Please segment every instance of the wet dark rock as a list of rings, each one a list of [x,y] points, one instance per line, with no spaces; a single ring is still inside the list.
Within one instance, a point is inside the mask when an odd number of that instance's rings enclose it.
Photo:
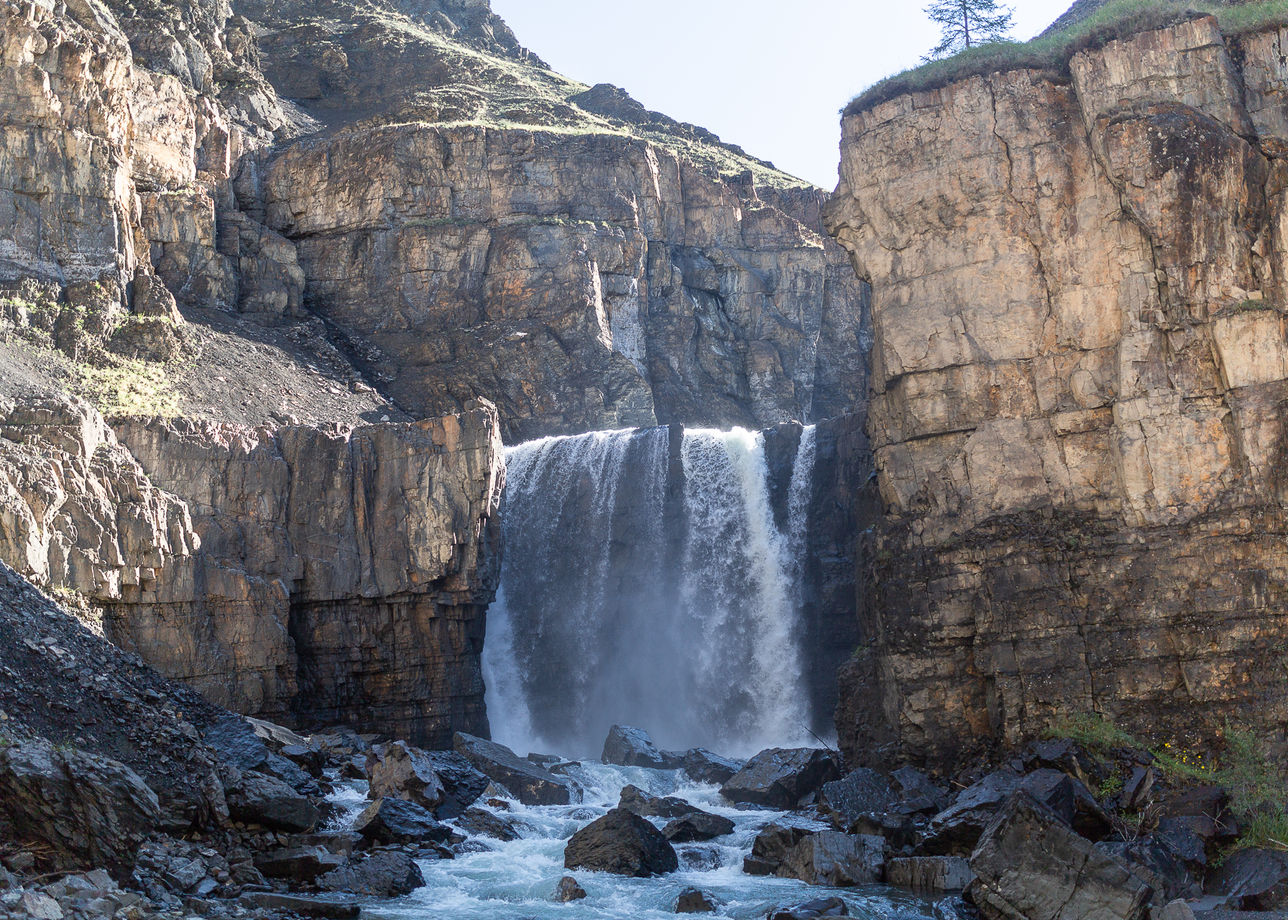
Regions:
[[[897,809],[898,799],[888,780],[880,774],[867,768],[858,768],[841,779],[825,783],[820,791],[819,802],[820,809],[831,818],[835,826],[843,830],[847,829],[861,816],[884,814]]]
[[[1160,820],[1153,837],[1197,877],[1202,877],[1208,865],[1207,841],[1186,818],[1165,818]]]
[[[456,826],[471,837],[478,836],[488,837],[502,841],[512,841],[520,838],[519,828],[526,825],[513,818],[500,816],[481,808],[469,808],[455,819]]]
[[[967,859],[961,857],[934,856],[889,859],[885,867],[885,883],[920,893],[934,894],[965,889],[974,878]]]
[[[208,727],[202,734],[202,740],[213,749],[223,763],[231,764],[244,773],[252,771],[277,778],[301,794],[316,794],[320,791],[314,779],[293,762],[273,752],[258,734],[249,720],[241,716],[229,714]]]
[[[727,818],[699,810],[694,810],[669,822],[663,829],[664,836],[673,843],[697,842],[709,840],[732,833],[735,828],[734,822]]]
[[[720,756],[704,749],[696,748],[686,751],[683,756],[682,767],[689,778],[695,782],[720,785],[726,782],[741,770],[745,762]]]
[[[411,892],[425,885],[423,874],[414,859],[406,853],[395,850],[381,850],[358,857],[339,868],[316,879],[316,885],[323,890],[349,892],[354,894],[386,898],[397,897]]]
[[[1245,849],[1232,854],[1208,880],[1208,891],[1230,898],[1230,905],[1251,911],[1272,911],[1288,908],[1288,853],[1259,849]]]
[[[951,798],[943,788],[934,782],[923,772],[911,766],[904,765],[891,774],[892,783],[899,793],[900,799],[900,810],[909,814],[932,814],[942,810],[950,803]]]
[[[374,802],[365,809],[354,822],[354,830],[365,839],[378,844],[413,843],[435,842],[444,844],[452,838],[451,828],[437,821],[429,810],[412,802],[394,798],[385,797]]]
[[[1169,901],[1180,898],[1201,896],[1202,886],[1188,868],[1184,859],[1155,835],[1128,841],[1102,841],[1096,846],[1127,867],[1140,879],[1152,888],[1156,897]]]
[[[1013,920],[1017,917],[1069,918],[1098,917],[1140,920],[1154,891],[1113,858],[1074,831],[1051,810],[1023,791],[1015,793],[985,830],[971,858],[970,867],[977,877],[969,892],[986,920]]]
[[[572,876],[564,876],[557,885],[554,896],[555,901],[565,903],[586,898],[588,894]]]
[[[391,796],[415,802],[432,811],[438,819],[450,819],[460,814],[480,797],[489,784],[489,778],[473,767],[468,760],[456,753],[424,751],[400,741],[373,747],[367,757],[366,771],[370,781],[372,795]]]
[[[838,826],[836,829],[853,834],[864,834],[882,836],[893,849],[913,848],[924,838],[925,822],[909,815],[894,813],[861,815],[848,826]]]
[[[307,798],[281,779],[254,772],[245,772],[233,778],[226,785],[227,802],[230,815],[236,820],[248,823],[256,823],[273,829],[291,832],[309,832],[317,825],[321,817],[320,809]]]
[[[284,879],[304,883],[311,882],[319,876],[330,872],[343,866],[347,861],[346,857],[331,853],[320,847],[299,847],[270,850],[256,855],[254,862],[257,869],[267,877]]]
[[[759,753],[749,760],[740,771],[721,787],[721,793],[728,801],[771,808],[792,809],[806,796],[818,791],[825,783],[841,777],[837,756],[828,750],[801,748],[797,749],[770,749]]]
[[[768,920],[811,920],[824,917],[842,917],[849,916],[848,909],[844,901],[836,897],[815,899],[793,907],[783,908],[773,911],[769,915]]]
[[[774,824],[770,824],[761,830],[753,842],[751,854],[744,859],[743,872],[753,875],[773,875],[798,843],[813,832],[801,828]]]
[[[833,831],[822,831],[805,836],[787,854],[775,873],[781,877],[796,878],[811,884],[843,887],[880,882],[883,875],[885,844],[884,838],[870,835],[851,835]]]
[[[1137,811],[1145,805],[1156,780],[1156,774],[1152,767],[1146,766],[1134,766],[1125,782],[1122,790],[1118,797],[1118,805],[1120,809],[1130,811]]]
[[[615,725],[610,729],[603,748],[601,759],[604,763],[625,766],[634,766],[661,769],[678,769],[682,764],[682,758],[678,755],[660,751],[654,744],[648,733],[644,730],[627,726]]]
[[[718,846],[687,844],[677,845],[677,853],[679,857],[681,867],[688,871],[709,871],[719,868],[723,865],[722,854]]]
[[[298,766],[314,779],[322,778],[329,759],[325,751],[303,745],[284,745],[279,752],[280,755]]]
[[[565,849],[565,868],[582,868],[634,877],[645,877],[673,872],[678,868],[677,853],[668,840],[650,823],[632,812],[622,808],[616,808],[573,835]]]
[[[455,751],[473,767],[509,791],[525,805],[568,805],[571,798],[568,784],[554,775],[530,761],[520,758],[508,747],[471,735],[457,732],[454,738]]]
[[[360,915],[359,903],[349,898],[327,897],[309,897],[298,895],[269,892],[246,892],[239,899],[243,905],[308,917],[316,917],[322,920],[356,920]]]
[[[1207,786],[1181,791],[1167,797],[1162,804],[1163,821],[1173,818],[1188,825],[1199,836],[1208,841],[1230,838],[1237,835],[1237,823],[1230,814],[1228,793],[1221,787]]]
[[[674,913],[714,913],[717,908],[712,899],[697,888],[687,888],[680,893],[674,908]]]
[[[530,752],[526,758],[539,766],[548,768],[556,764],[563,762],[564,758],[556,755],[552,755]]]
[[[1018,787],[1054,811],[1079,834],[1093,841],[1102,839],[1112,831],[1112,822],[1091,793],[1082,782],[1071,776],[1055,769],[1041,768],[1023,777]]]
[[[0,827],[7,826],[7,836],[43,845],[42,861],[55,868],[70,868],[92,863],[109,867],[118,878],[129,877],[140,841],[156,830],[161,814],[157,796],[134,771],[119,762],[73,748],[55,747],[43,741],[30,741],[0,745]]]
[[[694,806],[680,798],[667,796],[659,797],[652,796],[633,785],[626,785],[621,791],[618,807],[626,809],[638,815],[653,817],[677,818],[695,812]]]

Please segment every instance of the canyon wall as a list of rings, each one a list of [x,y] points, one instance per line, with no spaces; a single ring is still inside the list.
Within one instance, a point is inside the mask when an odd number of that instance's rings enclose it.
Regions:
[[[1064,715],[1094,710],[1134,728],[1212,736],[1229,720],[1248,720],[1283,744],[1288,705],[1282,658],[1288,643],[1288,553],[1283,486],[1287,369],[1288,123],[1283,99],[1288,77],[1279,31],[1226,38],[1208,17],[1079,52],[1069,64],[1070,81],[1027,69],[976,77],[858,111],[844,118],[842,182],[827,214],[829,227],[872,287],[875,337],[869,429],[884,517],[861,551],[870,586],[860,599],[861,647],[847,669],[837,723],[847,753],[864,760],[891,745],[931,760],[1039,733]]]
[[[36,583],[74,592],[102,611],[104,634],[169,677],[184,681],[218,705],[295,724],[344,723],[434,745],[448,745],[453,731],[487,732],[480,661],[486,608],[497,588],[499,551],[496,519],[504,476],[495,408],[479,404],[462,414],[424,422],[345,428],[284,427],[274,431],[211,422],[121,419],[111,428],[86,404],[49,400],[37,406],[11,406],[0,427],[0,552]]]

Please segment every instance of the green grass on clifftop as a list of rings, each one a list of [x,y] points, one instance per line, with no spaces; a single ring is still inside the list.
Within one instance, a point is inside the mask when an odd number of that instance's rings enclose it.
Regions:
[[[1288,24],[1288,0],[1256,0],[1234,4],[1226,0],[1111,0],[1092,14],[1060,31],[1043,35],[1027,42],[1002,42],[980,46],[946,59],[934,61],[882,80],[853,99],[844,110],[845,115],[856,114],[901,95],[938,88],[962,79],[1018,69],[1044,70],[1057,78],[1067,78],[1069,61],[1080,51],[1096,47],[1144,31],[1161,28],[1209,13],[1216,16],[1225,35],[1253,32]]]

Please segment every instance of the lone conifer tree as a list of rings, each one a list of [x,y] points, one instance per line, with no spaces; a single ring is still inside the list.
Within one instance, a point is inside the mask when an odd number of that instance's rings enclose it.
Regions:
[[[942,32],[941,42],[924,58],[928,61],[938,59],[981,44],[1006,40],[1012,26],[1012,10],[1000,5],[997,0],[934,0],[923,10],[935,22],[940,25]]]

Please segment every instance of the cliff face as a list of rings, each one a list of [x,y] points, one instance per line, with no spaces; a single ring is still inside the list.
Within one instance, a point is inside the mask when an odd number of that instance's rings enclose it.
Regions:
[[[1010,741],[1038,732],[1062,714],[1093,709],[1138,727],[1217,732],[1227,716],[1282,734],[1288,707],[1282,668],[1288,576],[1282,480],[1288,344],[1285,323],[1285,147],[1283,34],[1254,34],[1227,41],[1209,17],[1082,52],[1070,62],[1071,84],[1028,70],[972,79],[882,104],[844,119],[842,183],[828,213],[829,227],[873,286],[875,338],[870,432],[885,515],[865,559],[873,585],[861,602],[865,643],[849,670],[838,722],[848,750],[859,755],[876,737],[932,759],[1000,738]]]
[[[112,430],[85,404],[50,401],[39,409],[13,408],[0,424],[0,548],[24,575],[41,584],[73,590],[104,611],[105,635],[167,676],[189,683],[218,705],[291,722],[341,722],[445,746],[455,730],[487,731],[480,663],[485,608],[496,588],[498,551],[495,520],[503,479],[498,420],[488,405],[433,421],[326,430],[292,426],[274,431],[211,423],[121,419]]]

